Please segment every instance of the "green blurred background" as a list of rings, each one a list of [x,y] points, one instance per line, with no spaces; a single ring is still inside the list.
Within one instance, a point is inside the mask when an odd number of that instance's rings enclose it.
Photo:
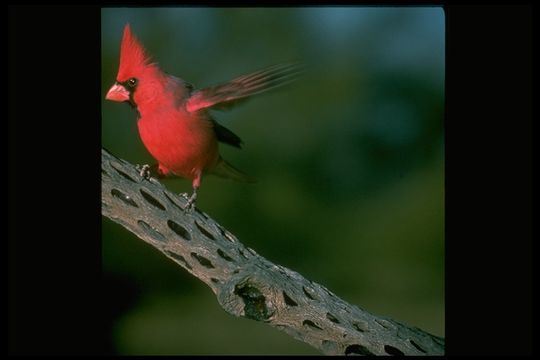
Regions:
[[[420,328],[444,337],[444,81],[445,37],[443,8],[434,7],[307,7],[303,8],[146,8],[102,9],[102,98],[115,80],[123,25],[127,22],[163,69],[200,87],[218,83],[275,63],[300,61],[309,65],[309,70],[293,87],[251,100],[229,112],[215,112],[216,119],[239,135],[246,143],[241,151],[221,144],[221,153],[234,165],[260,180],[254,186],[213,177],[204,178],[197,205],[244,242],[269,260],[292,269],[325,286],[344,299],[367,310]],[[316,350],[267,325],[227,315],[219,306],[210,289],[122,227],[104,218],[102,232],[102,257],[104,274],[108,351],[120,354],[319,354]],[[128,105],[102,101],[102,144],[114,154],[135,164],[154,163],[138,137],[134,111]],[[183,179],[164,180],[168,188],[177,192],[190,191],[190,182]]]

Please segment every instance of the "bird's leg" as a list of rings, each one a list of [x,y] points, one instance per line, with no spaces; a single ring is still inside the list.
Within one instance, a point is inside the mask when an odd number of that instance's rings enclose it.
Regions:
[[[197,191],[201,183],[202,173],[198,172],[192,182],[193,191],[191,195],[188,199],[185,209],[187,211],[191,210],[195,205],[195,202],[197,198]]]
[[[156,163],[152,165],[145,164],[141,166],[142,165],[136,164],[136,168],[139,172],[140,176],[148,180],[150,179],[152,173],[157,174],[158,179],[159,178],[164,178],[170,175],[170,171],[165,167],[161,164]]]
[[[150,170],[151,166],[147,164],[142,165],[137,164],[135,168],[139,171],[139,175],[145,179],[149,179],[150,177]]]
[[[197,188],[193,188],[193,191],[186,204],[185,209],[186,211],[190,211],[191,209],[195,207],[195,203],[197,198]]]

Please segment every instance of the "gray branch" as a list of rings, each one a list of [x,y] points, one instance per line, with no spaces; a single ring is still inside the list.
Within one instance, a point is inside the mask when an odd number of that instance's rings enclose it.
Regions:
[[[328,355],[444,355],[444,339],[384,317],[372,314],[358,307],[345,302],[323,286],[306,279],[298,273],[279,265],[274,264],[239,242],[237,238],[201,211],[184,212],[186,199],[169,191],[155,179],[144,179],[132,164],[117,158],[102,148],[102,214],[120,224],[157,249],[193,275],[208,285],[217,297],[220,305],[230,314],[264,322],[318,349]]]

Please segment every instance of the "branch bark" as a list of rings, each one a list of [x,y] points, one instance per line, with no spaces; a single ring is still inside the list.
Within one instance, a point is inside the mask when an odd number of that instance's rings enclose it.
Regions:
[[[264,322],[294,337],[311,345],[327,355],[444,355],[444,339],[384,317],[372,314],[358,307],[345,302],[323,286],[306,279],[298,273],[284,267],[272,263],[239,242],[237,238],[201,211],[183,212],[187,199],[170,192],[154,178],[148,180],[141,177],[133,165],[114,156],[102,148],[102,214],[123,226],[143,240],[156,248],[190,273],[208,285],[217,297],[220,305],[230,314]]]

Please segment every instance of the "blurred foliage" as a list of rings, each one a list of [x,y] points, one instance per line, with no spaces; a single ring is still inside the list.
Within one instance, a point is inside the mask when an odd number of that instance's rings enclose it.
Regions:
[[[305,76],[291,88],[254,99],[229,112],[215,112],[216,119],[243,138],[245,145],[242,151],[221,145],[221,154],[237,167],[260,179],[254,186],[211,177],[204,178],[197,205],[265,258],[294,270],[334,291],[338,296],[369,311],[413,325],[444,337],[444,11],[440,8],[341,7],[271,8],[185,8],[102,9],[102,98],[115,79],[122,28],[127,21],[163,69],[202,88],[280,62],[301,61],[310,67]],[[103,265],[106,287],[106,302],[111,304],[109,341],[115,353],[130,354],[317,354],[315,350],[264,324],[232,317],[221,310],[210,289],[120,226],[103,219]],[[102,145],[118,156],[137,164],[154,163],[138,137],[135,114],[128,106],[102,100]],[[190,191],[190,182],[183,179],[165,179],[166,186],[176,192]]]

